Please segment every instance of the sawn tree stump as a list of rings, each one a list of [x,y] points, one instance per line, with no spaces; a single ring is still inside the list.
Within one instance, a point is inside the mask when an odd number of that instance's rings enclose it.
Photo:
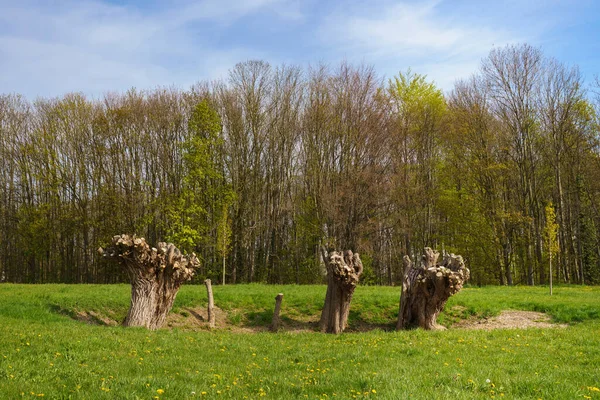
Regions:
[[[141,326],[154,330],[160,328],[164,323],[167,315],[172,308],[173,302],[180,287],[184,282],[192,278],[199,263],[198,258],[193,253],[189,256],[185,256],[171,243],[159,242],[156,248],[151,248],[143,238],[127,235],[117,235],[112,238],[112,245],[105,249],[99,248],[100,254],[109,259],[119,263],[126,268],[132,287],[131,305],[123,326]]]
[[[436,323],[439,314],[443,309],[449,297],[461,290],[465,281],[469,278],[470,272],[460,255],[444,254],[441,264],[437,264],[439,253],[427,247],[424,251],[420,265],[415,265],[408,256],[404,257],[405,268],[400,303],[400,308],[397,326],[397,330],[418,327],[429,330],[446,328]]]
[[[350,304],[352,296],[363,270],[363,266],[358,253],[353,253],[349,250],[342,253],[335,251],[329,252],[323,248],[321,249],[323,260],[327,270],[327,279],[328,283],[325,302],[319,325],[322,332],[332,333],[337,334],[343,332],[346,326],[348,317]]]

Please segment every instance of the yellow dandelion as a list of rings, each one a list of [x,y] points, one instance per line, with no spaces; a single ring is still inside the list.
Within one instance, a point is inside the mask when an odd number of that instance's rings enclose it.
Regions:
[[[163,394],[165,391],[162,389],[158,389],[155,391],[159,394]]]
[[[371,389],[373,390],[371,392],[375,394],[377,393],[375,389]]]

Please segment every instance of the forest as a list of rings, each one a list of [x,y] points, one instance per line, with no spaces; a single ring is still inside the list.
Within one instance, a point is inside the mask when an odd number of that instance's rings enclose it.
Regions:
[[[535,285],[548,283],[550,259],[555,283],[600,284],[600,81],[586,82],[576,66],[566,65],[527,44],[493,48],[470,79],[459,80],[447,94],[425,76],[407,69],[390,79],[382,77],[370,66],[345,63],[302,68],[288,65],[272,66],[264,61],[245,61],[234,66],[224,80],[197,83],[187,90],[169,87],[106,94],[96,99],[77,93],[31,101],[17,94],[0,94],[0,281],[24,283],[113,283],[126,281],[125,271],[103,259],[96,249],[108,245],[115,234],[130,233],[151,242],[170,241],[186,252],[195,252],[202,264],[194,280],[233,283],[253,282],[306,284],[323,282],[320,246],[360,252],[364,268],[360,284],[397,285],[403,277],[403,255],[420,255],[425,246],[461,254],[471,272],[470,284]]]

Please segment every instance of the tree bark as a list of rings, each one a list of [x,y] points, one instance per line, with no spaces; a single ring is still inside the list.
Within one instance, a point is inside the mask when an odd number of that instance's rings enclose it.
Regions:
[[[132,287],[131,305],[123,326],[142,326],[152,330],[160,328],[164,323],[181,285],[192,278],[199,263],[198,258],[193,253],[189,256],[183,256],[179,250],[171,243],[159,242],[156,248],[150,248],[145,239],[123,234],[112,237],[112,245],[106,249],[99,248],[99,253],[105,257],[122,265],[127,270]]]
[[[281,305],[283,297],[283,293],[279,293],[275,298],[276,302],[273,315],[272,322],[270,329],[271,331],[276,332],[278,331],[279,327],[281,321],[280,316]]]
[[[207,310],[209,325],[210,328],[215,328],[216,322],[216,317],[214,311],[214,301],[212,289],[211,280],[210,279],[206,279],[204,283],[206,284],[208,303]]]
[[[322,255],[327,271],[327,276],[328,284],[325,302],[319,325],[322,332],[332,333],[337,334],[343,332],[347,324],[350,304],[352,296],[363,270],[363,266],[358,253],[353,253],[349,250],[342,253],[335,251],[329,252],[322,247]]]
[[[458,292],[469,277],[470,271],[466,268],[462,256],[451,254],[444,254],[441,264],[436,263],[440,254],[427,247],[424,252],[420,266],[416,266],[408,256],[404,256],[405,269],[400,302],[400,308],[397,326],[397,330],[418,327],[429,330],[440,329],[446,329],[442,326],[437,324],[437,317],[444,307],[449,297]]]

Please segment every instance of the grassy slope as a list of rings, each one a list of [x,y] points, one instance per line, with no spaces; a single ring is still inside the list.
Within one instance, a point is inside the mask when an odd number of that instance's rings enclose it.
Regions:
[[[372,397],[383,398],[565,398],[600,398],[600,371],[600,288],[561,287],[551,299],[544,288],[468,288],[452,298],[448,306],[462,305],[462,314],[493,315],[503,309],[545,310],[560,322],[584,321],[565,329],[481,331],[450,330],[443,332],[385,332],[381,330],[332,336],[317,333],[241,334],[222,330],[215,332],[176,330],[149,331],[83,324],[64,315],[77,310],[93,310],[122,319],[128,307],[129,289],[126,285],[46,285],[40,286],[0,285],[0,398],[31,397],[44,394],[46,398],[182,398],[209,397],[220,398],[332,398]],[[316,319],[324,297],[325,286],[281,286],[244,285],[215,287],[215,303],[227,312],[230,322],[242,325],[263,325],[268,323],[275,293],[285,293],[283,313],[289,325]],[[351,327],[392,327],[397,312],[398,288],[378,287],[358,287],[352,304]],[[182,312],[188,307],[204,307],[206,300],[204,287],[186,285],[177,298],[176,311]],[[461,313],[447,313],[441,320],[449,323]]]

